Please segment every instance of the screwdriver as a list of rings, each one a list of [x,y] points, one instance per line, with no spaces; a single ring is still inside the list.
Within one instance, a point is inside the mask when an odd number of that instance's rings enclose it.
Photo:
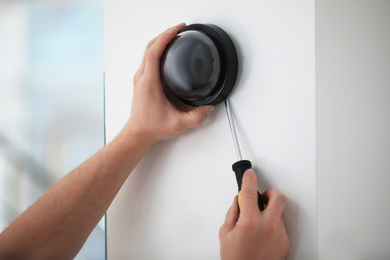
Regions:
[[[225,106],[228,119],[233,140],[238,161],[233,164],[232,168],[235,173],[237,181],[238,187],[238,206],[240,210],[241,198],[241,191],[242,179],[244,174],[246,170],[252,168],[252,163],[248,160],[243,160],[242,157],[240,148],[234,123],[230,106],[228,99],[225,99]],[[263,200],[259,192],[258,193],[258,204],[260,211],[264,210],[264,205]]]

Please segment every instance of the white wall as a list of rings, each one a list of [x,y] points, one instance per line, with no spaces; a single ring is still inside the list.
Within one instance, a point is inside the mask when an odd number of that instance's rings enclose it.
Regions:
[[[192,1],[159,0],[139,1],[110,0],[105,2],[106,117],[107,137],[108,142],[118,133],[128,117],[132,99],[132,78],[140,63],[147,42],[167,28],[183,21],[190,23],[213,23],[225,29],[232,37],[238,50],[240,65],[239,79],[230,100],[235,114],[244,156],[251,160],[258,175],[260,191],[270,188],[281,190],[289,199],[285,213],[285,220],[292,243],[290,259],[317,259],[315,147],[314,30],[314,0],[284,1]],[[202,127],[189,131],[174,139],[156,144],[149,152],[130,176],[108,211],[108,259],[219,259],[218,231],[237,191],[235,177],[230,165],[236,160],[227,119],[222,105],[218,107]]]
[[[319,253],[322,259],[390,259],[390,253],[390,188],[390,45],[390,1],[318,0],[316,4],[316,71],[317,165],[318,187],[319,241]]]

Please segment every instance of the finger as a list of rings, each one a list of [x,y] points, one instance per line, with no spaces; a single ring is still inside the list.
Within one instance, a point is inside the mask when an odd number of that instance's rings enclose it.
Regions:
[[[180,26],[183,24],[179,24],[179,25],[172,27],[161,33],[156,37],[149,41],[145,49],[145,51],[142,59],[141,64],[134,78],[134,80],[138,80],[143,74],[145,70],[146,58],[147,60],[148,53],[159,37],[160,37],[165,33],[171,30],[176,27]],[[181,26],[180,29],[182,28]],[[184,25],[185,27],[185,24]]]
[[[209,105],[207,106],[201,106],[184,113],[181,114],[180,120],[183,124],[183,129],[187,129],[201,125],[205,120],[210,113],[214,110],[214,106]]]
[[[150,41],[148,43],[145,49],[145,51],[139,68],[135,74],[133,80],[134,84],[141,78],[145,71],[147,57],[149,54],[150,50],[154,45],[158,38],[160,37],[168,31],[176,29],[177,26],[174,26],[161,33],[156,37]],[[183,25],[181,24],[177,25],[179,26]],[[161,58],[161,55],[160,56]]]
[[[240,200],[240,209],[243,215],[246,215],[247,213],[252,214],[260,213],[260,212],[258,204],[257,183],[257,178],[255,173],[253,169],[248,169],[244,174],[242,181],[242,185],[240,195],[241,199]]]
[[[145,65],[145,70],[149,72],[146,73],[150,73],[153,75],[159,74],[160,68],[160,59],[166,47],[170,42],[177,34],[179,30],[186,26],[185,25],[184,23],[179,24],[179,25],[172,27],[161,34],[160,34],[154,42],[152,46],[146,51],[145,56],[146,54]]]
[[[145,49],[144,54],[142,59],[141,64],[136,74],[136,78],[137,76],[138,78],[142,76],[144,72],[145,68],[146,58],[148,50],[153,46],[158,37],[158,36],[149,41]]]
[[[228,232],[232,230],[235,226],[237,222],[239,216],[239,212],[237,204],[237,196],[235,196],[233,202],[226,215],[225,221],[220,230],[220,235],[226,234]]]
[[[270,189],[270,190],[265,191],[262,195],[264,200],[267,205],[265,211],[263,212],[268,212],[268,214],[272,214],[276,217],[281,217],[285,208],[287,200],[285,196],[281,193],[275,190]]]

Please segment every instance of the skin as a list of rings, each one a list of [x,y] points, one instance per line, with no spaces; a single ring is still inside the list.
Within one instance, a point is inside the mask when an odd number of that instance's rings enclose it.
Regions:
[[[248,260],[257,259],[262,260],[271,259],[273,260],[286,259],[290,246],[290,242],[286,231],[282,214],[286,204],[286,197],[275,190],[268,190],[263,193],[262,197],[266,206],[264,210],[260,211],[258,207],[257,182],[257,178],[255,173],[251,168],[244,173],[241,192],[241,202],[240,213],[237,204],[237,195],[232,205],[226,215],[226,219],[219,232],[220,242],[221,259],[226,260],[230,259],[239,260]]]
[[[179,30],[185,26],[184,23],[173,27],[162,33],[148,43],[140,66],[134,77],[133,87],[134,95],[130,117],[121,131],[110,143],[81,165],[69,173],[22,214],[0,234],[0,259],[73,259],[77,254],[94,228],[105,213],[126,179],[151,146],[157,142],[171,138],[191,128],[201,125],[214,108],[210,106],[204,106],[189,110],[180,110],[167,100],[161,84],[159,66],[161,56],[166,46],[176,35]],[[221,240],[221,254],[229,256],[228,248],[229,244],[237,240],[240,232],[234,235],[233,222],[235,218],[229,217],[230,221],[226,221],[220,234]],[[227,215],[238,217],[238,211],[232,207]],[[247,203],[245,198],[241,215],[252,215],[245,209]],[[228,232],[227,222],[232,229]],[[236,248],[241,251],[241,246]],[[222,243],[226,249],[222,249]]]

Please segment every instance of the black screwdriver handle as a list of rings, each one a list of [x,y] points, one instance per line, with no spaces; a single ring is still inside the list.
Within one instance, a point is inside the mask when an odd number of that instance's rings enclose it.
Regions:
[[[241,197],[241,191],[242,179],[244,174],[246,170],[251,168],[252,166],[251,162],[248,160],[242,160],[238,161],[232,165],[232,168],[235,173],[237,181],[238,187],[238,206],[240,209]],[[259,192],[258,193],[258,204],[260,211],[264,210],[264,205],[263,200]]]

